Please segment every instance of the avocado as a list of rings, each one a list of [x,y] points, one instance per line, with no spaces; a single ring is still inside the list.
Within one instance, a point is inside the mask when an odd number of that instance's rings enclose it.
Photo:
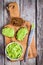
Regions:
[[[15,34],[14,29],[8,27],[4,27],[2,30],[2,34],[5,36],[10,37],[14,37],[14,32]]]
[[[5,49],[6,51],[7,58],[8,57],[11,59],[17,59],[21,57],[22,53],[23,50],[21,45],[19,44],[17,43],[19,42],[12,42],[8,44]]]
[[[28,29],[25,27],[23,27],[19,29],[16,35],[17,40],[22,41],[23,41],[23,40],[28,32]]]

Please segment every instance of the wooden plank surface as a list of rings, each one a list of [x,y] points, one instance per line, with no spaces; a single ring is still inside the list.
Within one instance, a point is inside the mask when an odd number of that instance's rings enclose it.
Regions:
[[[30,21],[32,22],[30,23],[35,22],[35,1],[33,0],[4,0],[4,6],[5,4],[6,6],[6,2],[16,1],[18,3],[20,10],[21,17],[25,19],[26,20]],[[2,8],[0,11],[0,18],[1,20],[0,25],[1,23],[0,28],[4,25],[7,24],[8,21],[7,18],[6,10],[4,8],[4,22],[3,19],[3,14],[1,13],[3,10],[2,11],[3,7],[2,9],[3,5],[3,4],[0,4],[0,8]],[[5,60],[5,65],[18,65],[16,64],[20,65],[20,61],[16,62],[10,62],[10,61],[6,59],[6,56],[5,59],[3,55],[0,56],[0,61],[1,65],[4,65],[4,58]],[[25,64],[23,63],[22,65],[36,65],[36,59],[34,57],[33,59],[29,59]],[[4,52],[3,48],[4,50],[3,45],[3,40],[2,42],[3,38],[1,34],[0,32],[0,40],[1,40],[0,44],[1,42],[0,47],[1,45],[0,49],[1,47],[0,52],[1,54],[3,52],[4,54]],[[2,50],[2,51],[1,52],[1,50]]]
[[[0,65],[4,65],[4,44],[3,37],[1,33],[1,29],[3,25],[3,0],[1,0],[0,3]]]
[[[43,65],[43,32],[42,34],[43,30],[43,0],[38,0],[37,3],[37,50],[38,54],[37,61],[37,65]]]
[[[38,14],[37,24],[38,24],[38,29],[37,29],[37,33],[39,34],[37,36],[39,37],[37,38],[37,52],[38,52],[37,63],[38,65],[43,65],[43,33],[42,33],[43,32],[43,0],[40,0],[40,3],[39,0],[38,0],[38,10],[37,11],[39,12],[37,14]],[[16,2],[18,2],[20,8],[21,7],[20,9],[21,12],[20,13],[23,14],[23,15],[21,15],[22,18],[26,19],[26,20],[34,21],[34,16],[31,15],[34,14],[35,11],[34,11],[34,0],[26,0],[26,1],[23,0],[23,1],[22,0],[16,0]],[[0,53],[1,55],[0,55],[0,65],[4,65],[4,56],[2,54],[5,53],[3,52],[4,50],[3,50],[4,48],[3,48],[3,38],[0,32]],[[5,16],[4,18],[4,23],[3,23],[3,12],[2,11],[3,11],[3,1],[1,0],[1,2],[0,2],[0,31],[2,26],[8,22],[5,20],[6,18],[5,18],[7,14],[4,15]],[[5,65],[17,65],[17,64],[20,65],[20,62],[18,61],[18,62],[11,62],[9,61],[5,58]],[[23,64],[23,65],[35,65],[36,64],[35,58],[34,59],[29,59],[26,64]],[[4,5],[6,3],[6,1],[11,1],[11,0],[4,0]],[[24,4],[24,6],[27,5],[26,7],[23,7]],[[30,3],[28,1],[32,1]],[[33,2],[33,6],[32,6],[32,2]],[[22,4],[19,3],[22,2]],[[5,10],[4,12],[6,12]],[[27,18],[28,16],[29,18]],[[15,0],[12,0],[15,1]],[[28,7],[29,4],[29,7]],[[28,3],[28,5],[27,4]],[[27,13],[29,13],[27,14]],[[26,14],[24,15],[24,14]],[[23,8],[22,8],[23,7]],[[27,12],[28,11],[28,12]],[[33,13],[32,12],[33,12]],[[31,17],[30,17],[31,16]]]
[[[32,22],[35,22],[35,6],[34,5],[35,3],[32,3],[32,1],[29,0],[26,1],[26,0],[24,0],[24,3],[23,3],[23,0],[13,0],[13,1],[16,1],[18,4],[20,9],[20,14],[22,18],[24,18],[24,19],[31,21],[31,24]],[[19,65],[21,63],[19,61],[15,63],[15,62],[11,62],[9,61],[5,58],[5,65],[9,65],[10,64],[10,65],[13,65],[14,64],[14,65],[16,64],[17,65],[18,64]],[[27,61],[27,64],[31,64],[31,62],[32,62],[33,65],[35,65],[35,59],[31,59]],[[4,0],[4,4],[6,4],[6,2],[9,2],[10,1],[11,2],[11,0],[8,0],[6,1],[6,0]],[[7,22],[6,22],[6,19],[7,18],[6,15],[7,15],[6,12],[4,11],[5,12],[5,17],[6,17],[5,19],[5,25]],[[29,8],[28,6],[30,6]],[[32,60],[34,60],[32,61]],[[24,8],[23,8],[24,7]],[[33,11],[32,11],[33,10]],[[34,15],[33,14],[34,14]],[[31,62],[30,61],[31,61]],[[33,62],[34,61],[34,62]],[[29,63],[28,63],[29,62]]]

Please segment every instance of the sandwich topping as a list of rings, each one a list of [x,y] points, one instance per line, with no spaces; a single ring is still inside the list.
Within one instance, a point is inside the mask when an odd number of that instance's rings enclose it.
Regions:
[[[28,32],[28,29],[25,27],[23,27],[19,29],[16,36],[17,40],[22,41],[25,37]]]
[[[2,34],[5,36],[10,37],[14,37],[14,30],[12,28],[6,27],[2,29]]]

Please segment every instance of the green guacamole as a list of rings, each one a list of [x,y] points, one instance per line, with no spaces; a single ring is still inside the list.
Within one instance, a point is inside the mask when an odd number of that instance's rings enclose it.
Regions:
[[[14,37],[14,30],[12,28],[6,27],[2,29],[2,34],[5,36],[10,37]]]
[[[17,59],[21,57],[22,53],[22,47],[19,43],[18,45],[18,42],[12,42],[8,44],[5,50],[6,52],[7,57],[9,57],[11,59]]]
[[[16,36],[17,40],[22,41],[25,37],[28,32],[28,29],[25,27],[23,27],[19,29]]]

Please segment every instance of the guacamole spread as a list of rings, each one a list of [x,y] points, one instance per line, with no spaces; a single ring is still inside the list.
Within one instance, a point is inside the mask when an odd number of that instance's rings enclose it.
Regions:
[[[23,27],[19,29],[16,36],[17,40],[22,41],[25,37],[28,32],[28,29],[25,27]]]
[[[21,57],[22,53],[22,47],[19,43],[18,45],[18,42],[12,42],[8,44],[5,50],[6,51],[6,55],[11,59],[17,59]]]
[[[6,27],[2,29],[2,34],[5,36],[10,37],[14,37],[14,29],[7,27]]]

